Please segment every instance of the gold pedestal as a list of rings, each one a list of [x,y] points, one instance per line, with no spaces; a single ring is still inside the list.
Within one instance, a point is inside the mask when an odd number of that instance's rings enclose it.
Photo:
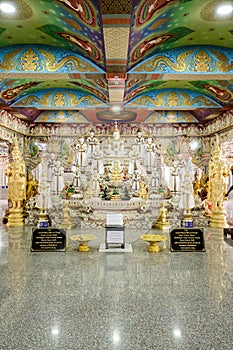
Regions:
[[[162,222],[163,221],[159,221],[155,222],[152,226],[152,228],[160,230],[165,230],[169,228],[170,228],[170,223],[168,221]]]
[[[166,218],[165,216],[164,218],[160,216],[159,217],[157,220],[152,226],[153,229],[165,230],[169,228],[170,228],[170,224],[169,222]]]
[[[117,200],[121,200],[121,199],[120,195],[111,195],[110,201],[111,200],[112,201]]]
[[[9,212],[8,221],[6,225],[6,226],[11,227],[20,227],[24,226],[24,221],[23,208],[12,208],[8,210],[10,211]]]
[[[95,235],[83,234],[81,235],[75,235],[70,237],[71,240],[79,242],[79,244],[77,250],[80,252],[88,252],[90,249],[88,245],[88,242],[96,238],[96,236]]]
[[[59,226],[62,228],[70,230],[71,229],[75,227],[76,225],[76,224],[71,218],[69,219],[67,218],[66,220],[65,218]]]
[[[188,221],[192,221],[192,212],[191,214],[190,209],[188,209],[185,213],[183,219],[183,220]]]
[[[156,253],[160,251],[160,248],[158,244],[159,242],[163,242],[167,240],[167,237],[162,235],[148,234],[140,236],[141,239],[148,242],[149,244],[148,248],[148,252],[156,252]]]
[[[212,214],[210,218],[209,219],[209,226],[212,227],[223,228],[227,228],[230,226],[227,224],[226,213],[224,209],[217,208],[219,209],[214,209],[212,210]]]

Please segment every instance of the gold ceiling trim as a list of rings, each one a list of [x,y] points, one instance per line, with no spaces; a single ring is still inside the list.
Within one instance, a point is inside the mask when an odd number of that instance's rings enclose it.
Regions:
[[[95,98],[91,96],[86,95],[79,98],[74,94],[67,92],[65,96],[61,91],[60,93],[60,91],[54,95],[54,93],[50,91],[50,92],[44,94],[42,98],[39,97],[33,94],[22,99],[18,102],[14,104],[15,107],[20,106],[24,107],[25,106],[33,106],[37,105],[39,106],[51,108],[66,107],[70,106],[74,107],[77,106],[83,102],[86,104],[91,106],[100,104],[100,101]]]
[[[2,60],[0,64],[0,69],[4,71],[8,71],[12,70],[25,72],[30,71],[34,72],[46,70],[49,72],[55,72],[57,71],[69,63],[71,67],[70,70],[71,72],[75,70],[82,72],[98,72],[100,71],[84,60],[72,55],[65,57],[58,62],[54,54],[46,50],[40,49],[38,47],[37,51],[41,53],[44,57],[44,61],[40,58],[36,51],[31,48],[26,49],[28,50],[22,51],[25,49],[21,48],[19,49],[15,49],[3,55]],[[23,52],[21,56],[19,52]]]
[[[173,70],[177,72],[183,72],[187,71],[196,73],[197,72],[203,73],[210,72],[210,73],[217,72],[221,72],[225,73],[231,71],[233,68],[233,63],[230,62],[226,55],[215,50],[209,50],[211,54],[215,56],[215,64],[211,65],[213,59],[208,52],[203,49],[201,49],[194,55],[192,59],[189,59],[191,55],[196,49],[191,49],[181,53],[177,57],[176,62],[172,62],[168,57],[161,55],[153,58],[141,64],[137,67],[132,70],[135,72],[143,72],[141,71],[150,72],[163,72],[163,67],[164,65],[169,67]]]
[[[197,96],[193,98],[192,98],[187,94],[183,92],[179,92],[182,97],[182,98],[175,92],[173,91],[169,94],[166,92],[159,93],[154,99],[152,97],[148,96],[143,96],[131,102],[128,106],[133,105],[138,105],[142,106],[151,105],[158,107],[175,107],[173,108],[180,107],[184,108],[187,107],[192,107],[197,103],[201,104],[201,106],[210,107],[211,105],[211,107],[215,106],[219,108],[219,105],[213,101],[206,98],[207,97],[201,96]]]

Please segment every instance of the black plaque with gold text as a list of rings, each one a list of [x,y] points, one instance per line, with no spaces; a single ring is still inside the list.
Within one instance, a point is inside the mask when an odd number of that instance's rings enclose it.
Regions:
[[[170,250],[173,252],[206,252],[205,248],[204,235],[203,229],[187,228],[179,228],[171,230],[170,235],[170,242],[171,240]]]
[[[32,230],[32,240],[31,251],[34,252],[41,252],[62,251],[62,252],[66,251],[66,234],[64,229],[52,228],[47,228],[49,229],[43,228],[36,228]]]

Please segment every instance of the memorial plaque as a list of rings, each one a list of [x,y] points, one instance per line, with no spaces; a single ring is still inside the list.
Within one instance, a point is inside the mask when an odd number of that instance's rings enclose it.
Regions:
[[[205,252],[204,235],[203,229],[187,228],[179,228],[177,229],[173,229],[170,233],[170,237],[171,243],[170,250],[173,252],[179,251],[180,252]]]
[[[66,251],[66,236],[65,231],[64,229],[52,228],[45,229],[39,228],[35,229],[33,229],[32,234],[32,243],[31,250],[32,252],[59,251]]]
[[[125,235],[124,226],[106,226],[106,247],[108,250],[108,245],[110,244],[121,245],[121,249],[125,247]]]

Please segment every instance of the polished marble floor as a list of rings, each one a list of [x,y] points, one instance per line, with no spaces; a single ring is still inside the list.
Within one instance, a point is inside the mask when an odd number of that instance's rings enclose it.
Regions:
[[[231,350],[233,346],[233,248],[224,242],[221,230],[205,229],[205,240],[206,252],[170,252],[168,240],[159,253],[147,253],[147,243],[140,239],[140,235],[145,232],[138,230],[126,230],[126,242],[132,245],[133,253],[99,253],[99,245],[104,242],[105,229],[98,229],[88,233],[96,234],[97,238],[89,243],[91,250],[87,253],[77,252],[77,243],[68,239],[68,246],[66,252],[30,252],[32,228],[10,230],[1,224],[0,229],[0,350],[167,350]],[[67,232],[68,237],[81,232],[78,228]]]

